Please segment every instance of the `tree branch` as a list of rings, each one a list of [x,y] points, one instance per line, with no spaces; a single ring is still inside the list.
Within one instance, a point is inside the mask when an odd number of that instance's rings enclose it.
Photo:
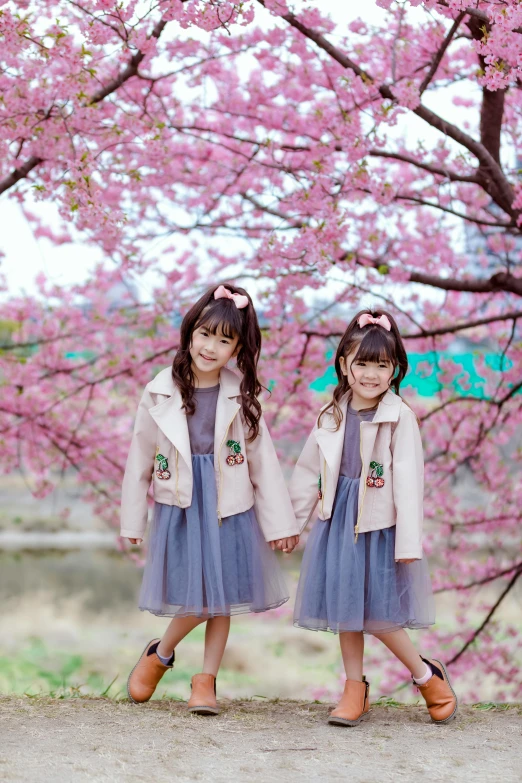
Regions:
[[[475,18],[483,23],[483,24],[490,25],[490,20],[486,13],[477,9],[473,7],[467,7],[464,9],[464,13]],[[444,0],[438,0],[438,4],[443,7],[449,8],[449,4]],[[512,30],[517,34],[522,34],[522,27],[519,27]]]
[[[110,94],[115,91],[125,82],[137,74],[139,66],[145,57],[144,53],[138,50],[133,56],[127,65],[119,75],[93,95],[87,105],[92,105],[101,101]],[[160,20],[152,30],[151,37],[158,39],[163,31],[167,23],[165,20]]]
[[[307,223],[296,218],[290,217],[276,209],[265,206],[259,202],[253,197],[243,191],[240,195],[246,200],[248,201],[258,210],[282,219],[291,225],[289,227],[298,229],[306,227]]]
[[[416,271],[411,271],[404,282],[413,282],[448,291],[464,291],[474,293],[495,293],[503,291],[522,296],[522,278],[518,278],[508,272],[497,272],[488,279],[461,280],[456,278],[445,278]],[[355,258],[355,263],[366,268],[371,267],[379,271],[383,264],[382,259],[366,258],[360,256]],[[291,224],[295,218],[287,217],[282,211],[276,210],[271,211],[255,200],[255,207],[286,220]],[[518,311],[499,317],[495,317],[491,320],[483,319],[475,324],[491,323],[495,320],[507,320],[520,317]],[[431,336],[429,331],[423,334],[405,335],[411,339],[415,339],[424,336]],[[469,328],[467,324],[460,327],[453,327],[452,331],[458,331]],[[342,261],[349,255],[345,254],[337,260]]]
[[[420,104],[417,108],[412,110],[419,118],[470,151],[479,160],[482,176],[482,186],[502,209],[511,217],[515,217],[511,206],[514,195],[510,184],[498,163],[482,143],[477,141],[456,126],[442,118],[433,111]],[[350,70],[361,78],[367,83],[375,84],[375,80],[352,60],[332,44],[320,33],[307,27],[292,13],[280,14],[280,17],[314,43],[345,69]],[[398,102],[387,84],[374,85],[381,96],[394,103]],[[264,0],[257,0],[261,5],[265,6]]]
[[[461,12],[454,21],[449,31],[435,55],[428,72],[422,82],[419,88],[419,95],[422,95],[434,76],[443,58],[445,53],[453,38],[461,22],[465,15],[465,12]]]
[[[424,285],[428,285],[442,290],[467,292],[476,293],[494,293],[502,291],[513,293],[518,296],[522,296],[522,278],[518,278],[510,273],[504,272],[497,272],[488,279],[480,280],[481,279],[462,280],[455,278],[443,278],[438,276],[420,272],[412,271],[404,282],[415,282]],[[372,266],[377,269],[383,264],[377,260],[369,264],[358,262],[362,266]]]
[[[407,333],[401,334],[402,339],[419,339],[436,336],[442,336],[448,334],[452,334],[479,326],[502,321],[516,319],[522,317],[522,312],[516,311],[467,322],[463,324],[458,324],[451,326],[445,326],[433,329],[422,329],[417,333]],[[338,338],[342,336],[343,332],[324,332],[305,330],[300,333],[310,337],[315,336],[326,339],[333,338]]]
[[[95,93],[87,103],[87,106],[96,104],[104,99],[110,94],[116,90],[129,79],[137,74],[139,65],[145,57],[144,53],[138,50],[133,56],[130,61],[117,77]],[[28,173],[45,160],[37,156],[32,156],[26,163],[15,169],[6,177],[0,183],[0,195],[14,185],[21,179],[27,177]],[[159,38],[167,22],[161,19],[155,26],[151,34],[151,37]]]
[[[506,596],[514,586],[522,573],[522,564],[520,564],[516,570],[512,578],[502,592],[482,623],[475,631],[472,636],[463,646],[447,663],[447,665],[451,665],[457,661],[477,638],[487,625]]]
[[[125,375],[132,376],[135,366],[129,366],[102,377],[92,380],[87,380],[79,379],[80,385],[70,391],[64,394],[53,402],[46,408],[30,414],[32,415],[19,414],[6,408],[0,408],[4,412],[12,416],[18,417],[15,425],[5,427],[0,430],[0,434],[5,434],[20,424],[22,419],[25,423],[32,421],[36,422],[38,426],[42,426],[41,421],[44,416],[69,399],[76,396],[85,389],[105,383],[116,379]],[[164,349],[157,351],[153,354],[141,360],[141,365],[145,365],[154,361],[158,358],[166,354],[170,354],[174,352],[178,349],[178,345],[170,345]]]
[[[368,152],[368,156],[387,158],[403,162],[409,163],[430,173],[441,176],[452,181],[477,184],[481,184],[480,180],[476,174],[470,175],[460,175],[448,169],[444,169],[418,160],[411,156],[404,153],[389,152],[383,150],[373,149]],[[280,146],[282,151],[305,152],[311,151],[311,147],[306,145],[295,145],[285,144]],[[336,142],[331,148],[338,152],[344,151],[343,146]]]
[[[422,331],[416,334],[408,334],[402,335],[403,339],[413,339],[450,334],[478,326],[489,324],[501,321],[512,320],[522,317],[522,311],[514,311],[507,313],[480,319],[462,324],[458,324],[451,326],[442,327],[434,329],[422,329]]]
[[[455,529],[467,529],[471,527],[479,527],[479,526],[493,523],[508,522],[514,519],[514,515],[500,514],[493,517],[477,518],[466,521],[457,521],[448,523],[453,531]],[[517,516],[516,520],[519,524],[522,520],[522,516]]]
[[[409,163],[430,173],[442,176],[452,181],[480,184],[480,181],[476,174],[472,175],[460,175],[447,169],[440,168],[431,164],[424,163],[415,159],[414,157],[403,153],[397,153],[377,150],[373,148],[368,154],[373,157],[378,157],[387,158],[403,162]]]
[[[397,193],[395,197],[397,199],[411,202],[423,206],[434,208],[459,218],[466,221],[481,225],[498,228],[514,228],[515,224],[512,222],[487,221],[480,218],[474,217],[443,206],[434,202],[427,201],[421,198],[404,194]],[[365,190],[366,193],[371,191]]]
[[[515,570],[522,568],[522,563],[517,563],[511,567],[483,578],[464,585],[450,585],[438,589],[433,592],[436,594],[455,590],[460,591],[466,590],[476,586],[480,586],[496,580],[511,573]]]
[[[491,90],[486,86],[482,86],[482,100],[480,116],[480,141],[500,165],[500,157],[501,135],[506,89]],[[492,28],[489,22],[483,23],[472,17],[466,23],[473,40],[481,42],[484,37],[484,28],[488,31]],[[485,57],[479,54],[478,58],[483,72],[487,67]]]
[[[21,166],[16,168],[6,177],[0,183],[0,194],[1,194],[8,190],[20,180],[26,177],[30,171],[37,167],[44,160],[37,156],[32,156]]]
[[[488,279],[480,279],[462,280],[450,277],[445,278],[417,271],[411,271],[404,282],[413,282],[444,290],[477,293],[496,293],[502,291],[512,293],[518,296],[522,296],[522,278],[518,278],[508,272],[497,272]],[[359,256],[355,258],[355,263],[366,268],[371,267],[380,271],[383,264],[382,259],[366,258]],[[491,323],[495,320],[507,320],[520,317],[517,311],[500,317],[495,317],[491,320],[483,319],[475,324]],[[271,214],[286,220],[291,224],[294,219],[284,215],[281,211],[272,210]],[[407,338],[414,339],[432,334],[428,331],[423,334],[404,336]],[[454,332],[469,328],[467,324],[460,327],[452,327]],[[268,211],[263,205],[256,201],[255,204],[258,209]],[[342,261],[349,255],[345,254],[337,260]]]

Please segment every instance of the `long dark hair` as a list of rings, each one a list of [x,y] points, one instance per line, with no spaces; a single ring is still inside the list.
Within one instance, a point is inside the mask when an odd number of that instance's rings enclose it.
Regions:
[[[341,356],[346,358],[357,348],[356,354],[352,362],[359,361],[371,362],[390,361],[393,367],[393,375],[390,385],[399,396],[400,384],[408,371],[408,363],[406,350],[395,320],[389,312],[380,309],[374,310],[365,309],[360,311],[353,317],[341,339],[335,357],[335,367],[338,383],[334,391],[332,400],[319,416],[318,426],[321,426],[322,416],[331,409],[337,431],[342,421],[342,412],[339,404],[344,395],[350,391],[348,376],[342,373],[340,361]],[[375,324],[369,324],[360,329],[358,321],[362,314],[369,314],[376,318],[384,314],[389,320],[391,325],[391,330],[387,331],[383,326]]]
[[[240,390],[242,412],[250,431],[248,441],[253,441],[259,433],[259,422],[261,415],[261,405],[257,398],[263,388],[257,376],[257,368],[261,347],[261,333],[252,300],[248,293],[242,288],[226,283],[225,287],[232,293],[236,293],[248,297],[249,304],[239,310],[233,300],[226,298],[214,299],[215,285],[211,288],[192,306],[183,319],[180,331],[180,344],[173,361],[172,370],[173,380],[180,390],[186,415],[195,414],[194,385],[195,381],[190,354],[192,335],[195,329],[204,326],[211,334],[215,334],[219,328],[228,339],[239,338],[239,351],[236,358],[237,367],[242,374]]]

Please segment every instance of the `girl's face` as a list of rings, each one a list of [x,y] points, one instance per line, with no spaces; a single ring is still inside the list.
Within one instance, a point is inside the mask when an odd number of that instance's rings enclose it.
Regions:
[[[355,360],[358,348],[357,346],[347,357],[340,357],[341,372],[347,377],[348,383],[352,391],[352,397],[351,404],[353,408],[358,409],[372,406],[380,396],[384,394],[388,389],[394,373],[394,367],[389,360],[375,362]]]
[[[205,325],[196,328],[192,334],[191,345],[189,350],[192,362],[192,369],[200,386],[210,386],[218,383],[220,371],[232,357],[236,355],[239,349],[239,340],[237,336],[233,338],[225,335],[219,326],[213,335]]]

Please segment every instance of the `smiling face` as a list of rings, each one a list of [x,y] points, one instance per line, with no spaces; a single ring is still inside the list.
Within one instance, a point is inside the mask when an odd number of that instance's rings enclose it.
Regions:
[[[196,379],[198,387],[207,387],[215,385],[219,382],[220,371],[232,357],[236,355],[239,349],[239,336],[233,336],[230,332],[224,331],[220,323],[214,330],[207,325],[203,324],[194,329],[189,350],[191,358],[192,370]]]
[[[374,406],[378,400],[388,389],[394,374],[394,366],[389,359],[374,361],[363,360],[357,357],[359,349],[355,348],[346,357],[341,356],[339,360],[341,371],[346,377],[352,392],[351,404],[354,409],[358,410]]]

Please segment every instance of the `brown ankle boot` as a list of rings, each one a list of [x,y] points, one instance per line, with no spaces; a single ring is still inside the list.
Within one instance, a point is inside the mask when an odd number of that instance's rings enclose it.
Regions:
[[[160,661],[156,653],[160,639],[154,639],[147,644],[140,658],[130,674],[127,683],[127,690],[129,699],[135,703],[142,703],[148,701],[154,693],[157,685],[165,673],[169,670],[173,668],[174,656],[174,652],[169,665],[165,665]]]
[[[433,674],[426,684],[416,686],[425,700],[432,720],[437,723],[446,723],[452,720],[456,715],[458,703],[457,698],[453,690],[444,666],[438,659],[428,659],[421,659],[429,666]]]
[[[191,696],[188,703],[189,712],[201,715],[215,715],[219,714],[216,698],[216,678],[210,674],[201,673],[193,676],[191,683]]]
[[[363,718],[367,717],[370,708],[369,697],[369,684],[363,677],[363,681],[346,680],[344,691],[340,701],[336,708],[332,711],[328,719],[328,723],[333,725],[348,726],[356,726]]]

